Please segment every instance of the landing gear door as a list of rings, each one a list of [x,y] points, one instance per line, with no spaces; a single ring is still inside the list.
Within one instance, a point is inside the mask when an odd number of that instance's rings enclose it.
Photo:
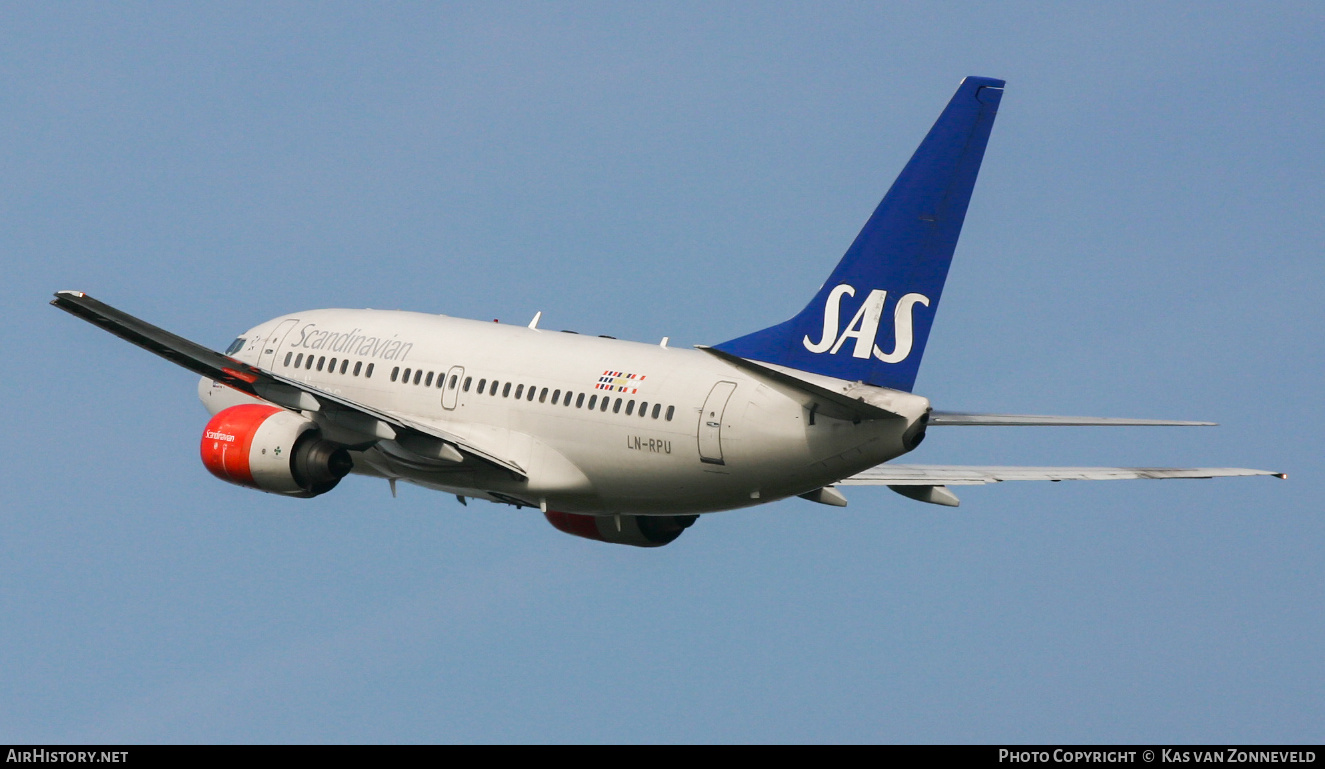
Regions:
[[[298,322],[298,319],[288,319],[279,324],[265,339],[262,343],[262,347],[258,362],[258,367],[269,371],[274,369],[276,354],[285,337]]]
[[[464,377],[464,367],[460,366],[453,366],[447,373],[441,401],[443,408],[447,410],[455,410],[458,401],[459,387]]]
[[[734,382],[720,381],[714,385],[705,402],[699,418],[698,433],[698,445],[701,462],[719,465],[725,465],[721,445],[721,428],[723,416],[728,401],[736,386]]]

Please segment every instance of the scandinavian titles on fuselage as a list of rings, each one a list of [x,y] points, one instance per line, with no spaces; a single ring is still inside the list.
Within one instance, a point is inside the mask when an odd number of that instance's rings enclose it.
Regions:
[[[316,329],[316,323],[307,323],[299,331],[299,339],[293,343],[292,347],[337,352],[349,352],[365,357],[378,358],[384,360],[404,360],[412,349],[413,343],[393,338],[389,339],[361,334],[359,327],[347,332]]]

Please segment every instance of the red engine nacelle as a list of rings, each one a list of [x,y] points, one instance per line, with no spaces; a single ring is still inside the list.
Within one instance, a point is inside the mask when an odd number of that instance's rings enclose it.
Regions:
[[[323,440],[315,423],[297,414],[273,406],[247,404],[230,407],[218,413],[206,424],[201,443],[202,464],[214,475],[227,482],[272,493],[300,497],[313,497],[331,490],[353,467],[353,461],[344,446]]]
[[[545,516],[554,527],[563,532],[576,536],[605,542],[643,547],[659,547],[670,543],[697,520],[698,515],[660,516],[620,515],[596,516],[548,511]]]

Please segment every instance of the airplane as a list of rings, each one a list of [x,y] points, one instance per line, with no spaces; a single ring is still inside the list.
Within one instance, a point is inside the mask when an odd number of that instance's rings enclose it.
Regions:
[[[788,321],[718,344],[688,349],[539,329],[540,312],[526,327],[403,311],[320,309],[277,317],[243,332],[223,353],[196,344],[76,291],[58,291],[52,304],[202,376],[197,393],[211,416],[199,445],[203,466],[220,480],[274,494],[309,498],[330,492],[349,473],[387,479],[393,496],[399,480],[457,496],[538,509],[557,530],[588,539],[644,547],[666,546],[703,515],[794,497],[845,507],[844,485],[883,485],[913,500],[946,506],[960,504],[950,486],[1029,480],[1202,478],[1285,474],[1240,468],[898,466],[889,462],[917,448],[934,427],[1021,425],[1211,425],[1206,422],[943,412],[912,390],[1005,84],[987,77],[966,77],[846,253],[804,309]]]

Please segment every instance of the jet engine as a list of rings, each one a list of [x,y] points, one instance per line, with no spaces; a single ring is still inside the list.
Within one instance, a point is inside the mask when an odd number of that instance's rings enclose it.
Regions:
[[[316,424],[303,416],[276,407],[259,404],[244,404],[219,411],[207,424],[201,442],[201,456],[204,466],[215,476],[230,483],[282,495],[309,498],[328,492],[353,468],[353,460],[343,445],[323,440]]]
[[[659,547],[670,543],[697,520],[697,515],[662,516],[618,515],[596,516],[556,512],[544,513],[548,521],[558,530],[576,536],[605,542],[643,547]]]

